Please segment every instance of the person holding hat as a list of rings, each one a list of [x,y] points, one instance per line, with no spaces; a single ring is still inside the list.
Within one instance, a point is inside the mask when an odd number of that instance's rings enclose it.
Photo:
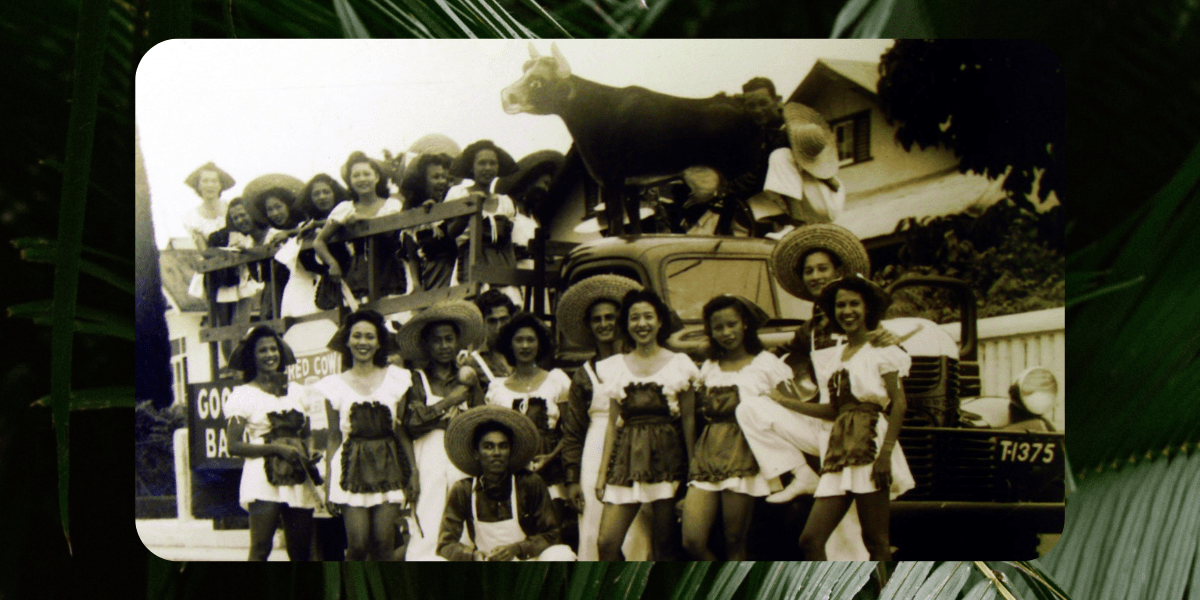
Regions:
[[[366,237],[351,241],[354,257],[347,273],[343,271],[328,246],[333,235],[343,228],[360,220],[376,218],[401,212],[402,204],[398,199],[390,198],[385,172],[379,163],[357,150],[348,157],[340,172],[350,191],[351,201],[344,201],[334,207],[313,244],[318,255],[328,267],[328,276],[337,279],[344,278],[355,296],[361,298],[368,296],[369,269],[373,268],[381,295],[404,294],[407,290],[406,266],[395,258],[399,249],[397,234],[385,233],[374,236],[376,257],[367,256],[371,245]]]
[[[460,184],[451,188],[446,195],[446,201],[474,198],[482,204],[482,217],[481,246],[477,265],[481,267],[492,266],[515,267],[515,255],[512,243],[513,220],[516,213],[515,205],[509,195],[496,193],[497,178],[515,174],[518,168],[510,154],[497,146],[490,140],[481,140],[467,146],[451,166],[451,175],[465,178]],[[467,281],[469,237],[465,231],[459,238],[458,281],[463,282]]]
[[[891,548],[888,535],[890,500],[914,487],[915,482],[897,440],[906,405],[901,379],[908,374],[912,358],[898,346],[875,347],[866,334],[877,327],[891,299],[886,292],[870,280],[857,274],[830,282],[821,292],[818,302],[826,314],[833,315],[834,330],[846,336],[843,344],[813,352],[813,361],[822,393],[822,405],[808,405],[805,413],[834,422],[829,434],[821,439],[821,477],[816,489],[814,505],[799,541],[806,560],[825,560],[825,543],[836,525],[850,508],[852,502],[856,503],[863,536],[871,560],[891,561]]]
[[[547,488],[539,476],[523,469],[537,453],[540,445],[537,429],[529,418],[511,409],[497,406],[482,406],[465,411],[451,423],[445,437],[445,450],[453,464],[470,476],[455,482],[448,496],[439,534],[438,554],[449,561],[511,561],[515,560],[574,561],[576,555],[565,545],[559,543],[559,527]],[[471,544],[461,542],[464,526]]]
[[[239,504],[249,512],[250,532],[249,561],[265,561],[270,554],[275,530],[282,518],[288,555],[292,561],[309,561],[314,509],[321,503],[315,486],[323,483],[315,464],[321,459],[312,450],[313,421],[318,421],[318,428],[324,429],[323,419],[310,419],[309,399],[303,386],[288,383],[284,368],[295,363],[294,355],[277,333],[265,326],[257,326],[250,330],[233,351],[229,364],[242,372],[244,384],[234,388],[224,406],[228,421],[229,455],[245,457],[239,491]]]
[[[683,547],[694,560],[718,560],[718,556],[708,547],[709,536],[717,511],[721,511],[725,541],[724,560],[745,560],[747,556],[747,538],[755,500],[768,494],[769,486],[736,420],[736,411],[742,399],[767,396],[775,387],[791,377],[791,368],[765,349],[757,330],[769,319],[764,310],[741,296],[723,295],[712,299],[702,308],[705,330],[709,343],[708,358],[700,369],[695,410],[701,423],[690,463],[688,489],[683,512]]]
[[[836,176],[840,162],[835,137],[827,122],[815,109],[799,103],[788,103],[782,108],[790,147],[776,149],[769,155],[767,173],[763,188],[776,202],[787,225],[835,222],[842,212],[845,202],[845,187]]]
[[[209,247],[206,242],[209,235],[225,226],[227,206],[220,198],[221,194],[235,185],[234,179],[229,173],[218,167],[211,161],[195,169],[184,181],[202,200],[201,205],[185,214],[183,225],[193,240],[197,249],[203,251]]]
[[[495,379],[489,384],[485,396],[485,403],[514,409],[529,417],[537,426],[541,442],[539,450],[528,466],[529,470],[539,474],[551,491],[551,497],[556,500],[564,498],[564,477],[561,459],[562,435],[559,423],[566,402],[571,381],[563,370],[556,368],[549,371],[538,366],[554,356],[554,348],[550,332],[535,314],[521,311],[500,329],[495,349],[514,366],[510,375]]]
[[[360,310],[348,315],[327,347],[341,353],[343,372],[323,378],[313,386],[325,398],[328,423],[330,427],[327,500],[340,507],[347,534],[346,560],[392,560],[399,511],[406,502],[411,502],[420,495],[419,474],[412,443],[404,427],[408,411],[408,393],[413,384],[411,372],[387,363],[389,336],[382,315],[372,310]]]
[[[603,452],[609,421],[609,404],[607,396],[593,394],[603,384],[597,373],[598,363],[625,350],[628,344],[618,325],[621,301],[627,292],[641,288],[640,284],[629,278],[607,274],[590,277],[574,284],[564,293],[558,303],[556,324],[570,344],[595,348],[595,354],[576,371],[569,389],[567,405],[562,420],[563,443],[562,458],[568,499],[580,514],[578,529],[578,556],[583,561],[598,561],[597,541],[604,504],[590,493],[596,486],[604,456]],[[646,560],[649,555],[650,512],[642,509],[629,529],[621,548],[622,553],[627,560]]]
[[[464,347],[478,344],[483,336],[483,320],[477,308],[469,302],[457,300],[439,302],[415,315],[403,325],[397,335],[400,352],[405,359],[426,365],[414,371],[420,382],[411,388],[408,400],[410,414],[406,426],[414,445],[416,461],[420,469],[420,485],[422,493],[416,504],[414,521],[409,528],[414,533],[408,545],[406,561],[438,560],[436,529],[441,522],[447,494],[451,485],[465,475],[452,464],[446,454],[444,439],[446,429],[451,421],[466,408],[482,405],[483,397],[477,372],[458,363],[458,357]]]
[[[680,483],[686,480],[694,433],[692,386],[700,372],[687,354],[672,352],[664,347],[672,331],[672,313],[662,300],[651,290],[635,290],[627,293],[622,301],[619,323],[635,346],[629,354],[613,356],[598,364],[597,373],[604,382],[596,393],[605,395],[612,406],[603,455],[610,458],[602,466],[595,493],[604,503],[597,543],[600,560],[617,560],[628,529],[642,505],[649,505],[652,512],[652,560],[666,559],[675,519],[674,497]]]
[[[403,230],[401,234],[410,264],[415,266],[422,290],[428,290],[449,287],[458,257],[457,239],[466,229],[469,223],[469,216],[462,216],[440,222],[423,224],[414,228]],[[443,202],[449,187],[450,167],[454,161],[448,154],[421,154],[401,184],[401,190],[405,197],[405,210],[421,207],[427,210],[436,204]]]

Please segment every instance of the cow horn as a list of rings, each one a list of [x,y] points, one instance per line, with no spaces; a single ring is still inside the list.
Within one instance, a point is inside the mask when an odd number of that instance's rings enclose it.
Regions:
[[[556,43],[552,43],[551,47],[552,55],[556,60],[557,64],[556,72],[555,74],[557,79],[568,79],[571,75],[570,68],[565,58],[565,57],[557,47]]]
[[[531,59],[537,60],[540,56],[540,55],[532,41],[528,45]]]

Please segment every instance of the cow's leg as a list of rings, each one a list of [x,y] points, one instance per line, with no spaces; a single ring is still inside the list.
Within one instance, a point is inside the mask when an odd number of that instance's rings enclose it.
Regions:
[[[629,229],[628,233],[632,235],[639,235],[643,234],[640,215],[641,201],[640,193],[632,192],[628,186],[619,187],[620,193],[619,197],[629,224]]]
[[[601,198],[605,206],[605,210],[608,221],[608,234],[611,236],[619,236],[625,234],[625,225],[623,199],[620,192],[621,188],[619,184],[609,182],[602,185],[600,189]]]

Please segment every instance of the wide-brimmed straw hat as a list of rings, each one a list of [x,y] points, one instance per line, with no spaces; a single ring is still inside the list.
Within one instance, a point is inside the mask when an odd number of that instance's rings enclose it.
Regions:
[[[788,103],[782,108],[793,158],[800,167],[819,179],[828,179],[836,175],[839,163],[835,137],[832,130],[824,118],[815,110],[805,105],[797,103]]]
[[[589,316],[587,312],[594,303],[600,300],[610,301],[619,307],[623,298],[630,291],[644,287],[634,280],[623,276],[605,274],[590,277],[574,284],[560,298],[556,312],[557,327],[563,332],[568,342],[579,345],[588,345],[594,343],[591,332],[586,323]]]
[[[265,203],[267,197],[272,196],[276,197],[288,207],[289,217],[293,224],[299,220],[294,211],[304,187],[303,182],[298,179],[286,175],[276,174],[257,178],[246,186],[243,197],[247,199],[247,207],[251,214],[256,220],[271,226],[275,226],[267,217]],[[299,189],[294,186],[300,184]]]
[[[230,354],[228,364],[232,368],[243,371],[247,370],[246,361],[253,361],[255,348],[251,347],[251,341],[256,346],[258,340],[264,337],[273,337],[277,342],[280,355],[280,371],[285,367],[297,363],[294,353],[275,330],[265,325],[258,325],[249,329],[245,335],[239,340]]]
[[[855,273],[844,277],[830,281],[822,290],[816,303],[830,320],[836,322],[835,313],[835,303],[837,291],[844,289],[856,292],[863,295],[864,299],[868,304],[872,304],[875,312],[873,316],[877,319],[881,319],[891,303],[891,297],[883,288],[860,273]]]
[[[515,410],[499,406],[480,406],[466,411],[456,416],[451,420],[444,438],[445,449],[450,460],[460,471],[472,476],[480,476],[482,469],[474,454],[473,440],[476,429],[483,424],[490,422],[498,422],[513,432],[510,444],[511,452],[509,460],[510,470],[514,472],[525,467],[537,453],[540,447],[540,440],[538,431],[531,419]]]
[[[466,178],[474,177],[474,164],[476,154],[482,150],[492,150],[496,153],[499,164],[498,178],[506,177],[517,172],[517,163],[510,154],[497,146],[490,140],[480,140],[467,146],[455,160],[450,169],[451,175]]]
[[[231,188],[235,185],[235,180],[229,173],[218,167],[212,162],[208,162],[195,170],[185,178],[184,182],[199,194],[199,180],[200,176],[203,171],[215,171],[218,175],[222,192]]]
[[[396,336],[401,355],[407,359],[427,359],[428,355],[422,337],[422,331],[428,324],[438,322],[452,322],[457,326],[460,336],[461,347],[481,344],[485,336],[484,320],[480,311],[473,303],[462,300],[454,300],[436,303],[422,311],[405,323]]]
[[[497,192],[506,194],[519,193],[524,191],[538,178],[545,174],[554,175],[562,165],[565,158],[562,153],[554,150],[539,150],[524,157],[517,162],[517,172],[500,180],[497,184]]]
[[[836,255],[842,262],[843,273],[861,273],[865,276],[870,276],[870,263],[866,249],[853,233],[843,227],[832,224],[812,224],[802,226],[785,236],[776,246],[771,255],[770,264],[772,273],[780,285],[794,296],[811,301],[817,300],[804,284],[802,276],[803,266],[800,261],[810,250],[821,249]]]
[[[446,135],[437,133],[432,133],[421,137],[408,148],[407,153],[411,155],[432,154],[447,154],[453,158],[459,156],[462,151],[458,144]]]

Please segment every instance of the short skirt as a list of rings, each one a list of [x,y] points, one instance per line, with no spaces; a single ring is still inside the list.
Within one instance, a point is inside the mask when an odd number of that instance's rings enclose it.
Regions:
[[[606,482],[605,502],[616,503],[647,502],[671,497],[687,474],[686,451],[677,420],[664,416],[633,418],[625,422],[618,432],[611,455]],[[630,490],[626,494],[621,488]]]
[[[406,499],[403,488],[411,474],[411,469],[403,456],[399,453],[395,439],[361,440],[351,438],[342,443],[331,458],[329,500],[334,503],[359,507],[370,507],[385,503],[405,504]]]
[[[300,508],[315,509],[321,502],[314,492],[317,488],[311,488],[306,484],[283,486],[276,486],[269,483],[266,474],[264,457],[245,458],[239,489],[239,505],[248,512],[250,503],[254,501],[265,501],[286,504],[292,508]]]

